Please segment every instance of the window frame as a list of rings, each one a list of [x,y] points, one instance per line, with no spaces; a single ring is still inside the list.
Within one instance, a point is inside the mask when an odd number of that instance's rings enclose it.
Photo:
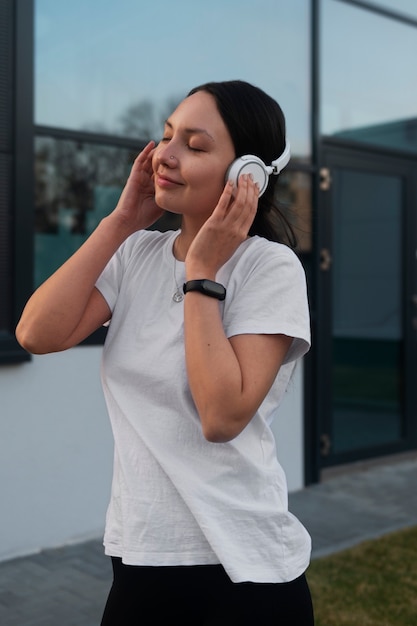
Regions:
[[[33,230],[32,226],[33,212],[33,66],[33,0],[9,0],[4,7],[7,24],[5,29],[8,39],[6,43],[10,57],[3,60],[5,66],[7,87],[1,105],[3,118],[8,126],[7,136],[0,148],[1,154],[7,164],[4,173],[6,179],[1,181],[6,191],[6,203],[0,217],[0,226],[7,238],[6,262],[0,269],[2,273],[1,282],[6,286],[2,304],[3,310],[2,327],[0,331],[0,363],[14,363],[29,360],[30,356],[19,345],[14,335],[15,326],[32,288],[33,248]]]
[[[392,10],[384,6],[378,4],[377,0],[373,0],[373,2],[369,2],[366,0],[335,0],[337,1],[357,7],[377,14],[412,26],[417,26],[417,18],[397,10]]]

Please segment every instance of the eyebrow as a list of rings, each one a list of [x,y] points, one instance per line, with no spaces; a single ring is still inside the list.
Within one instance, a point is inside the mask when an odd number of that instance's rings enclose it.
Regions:
[[[207,136],[210,140],[214,142],[215,141],[211,134],[205,129],[203,128],[194,127],[196,128],[186,128],[185,127],[184,132],[188,134],[203,134]],[[166,125],[172,130],[173,130],[173,126],[169,120],[165,120],[165,125]]]

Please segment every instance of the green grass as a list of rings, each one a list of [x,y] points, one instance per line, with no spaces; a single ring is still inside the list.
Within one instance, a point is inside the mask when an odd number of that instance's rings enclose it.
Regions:
[[[379,539],[363,543],[351,549],[313,561],[307,573],[314,604],[316,626],[417,626],[417,526],[412,528],[387,535]]]

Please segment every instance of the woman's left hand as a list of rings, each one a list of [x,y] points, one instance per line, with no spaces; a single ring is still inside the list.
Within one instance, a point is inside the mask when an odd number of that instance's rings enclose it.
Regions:
[[[258,204],[259,189],[250,176],[244,175],[240,177],[238,187],[234,197],[234,182],[228,181],[214,211],[201,228],[194,239],[187,253],[186,260],[187,278],[209,278],[214,279],[218,270],[228,261],[239,246],[246,238],[255,217]]]

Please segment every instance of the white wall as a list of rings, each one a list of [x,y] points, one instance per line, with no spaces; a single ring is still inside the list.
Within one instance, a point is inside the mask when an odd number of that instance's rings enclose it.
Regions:
[[[0,526],[0,560],[31,553],[43,548],[53,547],[102,535],[110,488],[113,453],[112,437],[101,389],[99,374],[101,347],[79,347],[60,354],[33,357],[32,361],[24,364],[0,367],[0,491],[1,503]],[[302,369],[299,365],[278,417],[273,426],[277,442],[279,459],[287,473],[289,489],[295,490],[303,487]]]
[[[277,416],[272,424],[272,428],[276,442],[278,460],[286,473],[288,488],[289,491],[296,491],[304,487],[304,418],[303,414],[304,410],[303,395],[303,363],[301,360],[297,365],[283,401],[281,405]]]
[[[79,347],[64,353],[34,357],[31,362],[10,367],[0,367],[0,484],[1,504],[0,527],[0,560],[36,551],[41,548],[56,546],[101,535],[109,493],[113,452],[111,431],[101,391],[99,376],[100,347]]]

